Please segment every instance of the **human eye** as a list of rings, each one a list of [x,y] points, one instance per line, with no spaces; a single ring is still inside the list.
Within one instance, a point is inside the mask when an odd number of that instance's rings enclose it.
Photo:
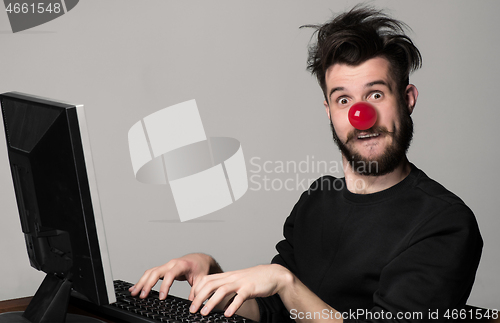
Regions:
[[[350,103],[349,99],[346,97],[342,97],[344,96],[340,97],[335,101],[340,105],[344,106]]]
[[[376,92],[372,92],[369,96],[369,99],[375,100],[379,100],[383,98],[383,93],[379,91],[374,91]]]

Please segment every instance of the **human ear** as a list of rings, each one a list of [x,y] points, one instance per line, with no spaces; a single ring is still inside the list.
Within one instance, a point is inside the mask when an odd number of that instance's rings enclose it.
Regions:
[[[418,97],[418,92],[417,88],[413,84],[409,84],[406,88],[405,93],[405,97],[409,114],[412,114],[413,111]]]
[[[325,100],[323,104],[324,104],[327,115],[329,120],[331,120],[330,115],[330,111],[329,106],[326,100]]]

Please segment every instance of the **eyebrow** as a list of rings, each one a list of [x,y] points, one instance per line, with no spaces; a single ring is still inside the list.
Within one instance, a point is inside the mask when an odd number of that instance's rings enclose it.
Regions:
[[[370,82],[366,84],[365,84],[364,88],[373,87],[371,86],[378,85],[382,85],[386,86],[392,93],[392,89],[390,85],[386,81],[382,80],[375,80],[377,81]],[[343,91],[346,89],[343,87],[335,87],[330,90],[328,98],[331,98],[332,94],[337,91]]]
[[[365,88],[374,86],[375,85],[382,85],[386,86],[392,93],[392,89],[390,85],[390,84],[383,80],[378,80],[365,84]]]
[[[333,93],[337,91],[342,91],[346,89],[343,87],[334,87],[336,88],[332,88],[330,91],[328,98],[330,99]]]

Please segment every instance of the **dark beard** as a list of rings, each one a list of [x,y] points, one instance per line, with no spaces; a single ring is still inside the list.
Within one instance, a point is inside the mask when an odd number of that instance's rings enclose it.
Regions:
[[[369,160],[363,157],[358,153],[353,151],[346,146],[346,144],[342,143],[335,130],[331,119],[330,124],[334,140],[343,155],[347,160],[353,170],[362,175],[377,176],[385,175],[393,171],[401,163],[407,152],[413,137],[413,123],[408,111],[405,106],[400,104],[400,119],[401,129],[394,128],[394,132],[390,132],[384,127],[379,127],[368,129],[363,133],[378,133],[393,136],[393,142],[391,146],[387,148],[382,155],[374,160]],[[348,136],[347,143],[351,138],[355,139],[362,131],[355,129]]]

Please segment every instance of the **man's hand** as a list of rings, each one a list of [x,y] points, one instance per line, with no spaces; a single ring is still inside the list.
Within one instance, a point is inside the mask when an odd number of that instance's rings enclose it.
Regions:
[[[192,288],[190,298],[193,301],[190,310],[192,312],[197,312],[203,302],[208,299],[201,311],[201,315],[206,315],[218,304],[230,295],[236,293],[226,306],[225,315],[230,316],[234,314],[247,299],[252,299],[256,297],[265,297],[273,295],[280,292],[294,277],[289,270],[282,266],[275,264],[270,265],[262,265],[241,270],[202,277]]]
[[[174,280],[182,281],[186,279],[191,286],[195,285],[203,278],[210,274],[218,273],[222,273],[221,268],[211,256],[199,253],[189,254],[180,258],[174,259],[161,266],[155,267],[147,270],[136,284],[129,289],[132,296],[136,296],[140,294],[140,298],[145,298],[156,284],[159,279],[163,279],[160,289],[160,300],[165,299]],[[191,288],[190,300],[194,297],[193,290]]]

